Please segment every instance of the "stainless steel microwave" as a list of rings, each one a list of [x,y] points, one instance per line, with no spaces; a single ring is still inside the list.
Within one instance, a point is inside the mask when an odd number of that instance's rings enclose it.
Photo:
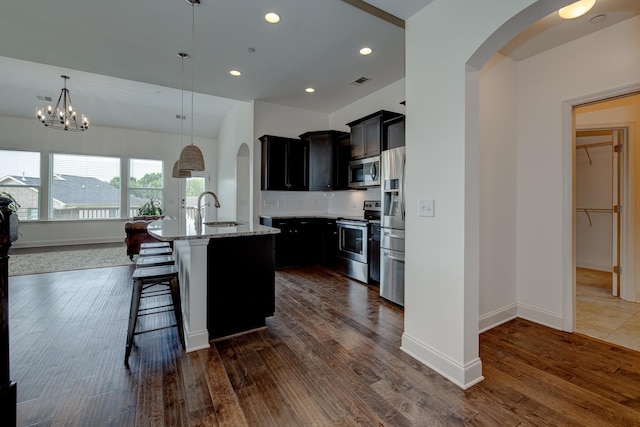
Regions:
[[[380,156],[374,156],[349,162],[349,187],[354,188],[360,188],[376,186],[380,186]]]

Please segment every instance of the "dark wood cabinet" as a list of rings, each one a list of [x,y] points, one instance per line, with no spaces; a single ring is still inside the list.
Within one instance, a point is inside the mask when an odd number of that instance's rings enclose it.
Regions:
[[[344,190],[348,189],[348,164],[350,157],[349,134],[345,132],[330,130],[328,131],[321,131],[307,132],[299,136],[301,139],[308,142],[309,152],[309,170],[308,189],[311,191],[325,191]]]
[[[275,268],[282,268],[301,265],[322,264],[329,266],[333,266],[335,258],[335,253],[337,246],[337,232],[335,219],[294,217],[288,218],[260,217],[260,224],[277,228],[282,231],[275,236]]]
[[[261,327],[265,325],[265,318],[273,315],[275,310],[274,235],[258,235],[230,238],[210,239],[207,250],[208,260],[207,324],[210,340],[223,337]]]
[[[268,190],[281,191],[290,190],[301,191],[308,190],[308,164],[309,160],[308,153],[309,142],[298,139],[281,137],[268,135],[265,135],[259,138],[262,144],[262,161],[261,190]]]
[[[385,141],[383,146],[383,150],[388,150],[396,148],[405,146],[405,116],[402,116],[383,122],[384,132],[386,136]]]
[[[403,114],[382,110],[346,124],[351,127],[351,159],[356,159],[376,156],[380,154],[386,142],[386,135],[383,129],[383,123],[388,120],[402,116]]]

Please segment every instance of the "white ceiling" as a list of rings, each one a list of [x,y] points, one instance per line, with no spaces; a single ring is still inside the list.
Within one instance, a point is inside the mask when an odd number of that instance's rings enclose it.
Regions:
[[[68,86],[77,110],[88,115],[92,125],[180,133],[182,124],[186,133],[190,131],[191,91],[191,73],[194,72],[194,134],[204,136],[216,136],[220,122],[235,100],[259,100],[319,112],[330,113],[404,77],[404,30],[339,0],[201,0],[202,4],[195,7],[195,54],[192,45],[192,6],[184,0],[117,0],[101,1],[58,0],[38,2],[22,1],[3,2],[0,22],[0,116],[34,117],[38,95],[57,98],[63,85],[61,74],[70,75]],[[598,0],[596,7],[585,17],[572,21],[562,21],[553,14],[538,22],[505,47],[503,53],[519,60],[579,37],[640,13],[640,0]],[[403,19],[408,18],[433,0],[368,0],[371,4]],[[181,123],[175,116],[181,114],[181,61],[176,54],[180,51],[188,52],[193,58],[184,62],[184,113],[189,119]],[[267,24],[262,18],[267,11],[277,11],[283,18],[278,25]],[[589,18],[604,12],[607,18],[597,24],[589,24]],[[359,87],[349,83],[362,75],[372,79]],[[357,53],[365,45],[374,49],[373,55],[364,57]],[[242,70],[243,76],[235,79],[227,73],[232,69]],[[309,85],[317,90],[312,95],[303,91]]]

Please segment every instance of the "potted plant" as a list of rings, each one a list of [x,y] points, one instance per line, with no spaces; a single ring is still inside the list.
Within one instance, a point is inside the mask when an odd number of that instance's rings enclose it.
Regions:
[[[17,240],[19,235],[18,226],[18,209],[20,208],[20,204],[16,200],[10,193],[0,191],[0,197],[5,198],[12,201],[6,206],[12,213],[9,220],[9,231],[10,241],[13,242]],[[1,210],[0,212],[0,216],[3,216]],[[4,220],[4,218],[0,218],[0,219]]]
[[[163,216],[163,210],[161,204],[159,200],[154,198],[150,198],[147,202],[140,207],[138,212],[140,216]]]

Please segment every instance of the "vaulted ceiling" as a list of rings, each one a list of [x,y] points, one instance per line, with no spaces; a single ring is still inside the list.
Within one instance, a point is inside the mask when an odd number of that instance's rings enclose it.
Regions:
[[[63,84],[60,74],[71,76],[68,83],[76,108],[90,117],[93,125],[180,133],[181,123],[175,115],[191,115],[190,89],[193,82],[195,111],[194,130],[196,135],[215,136],[222,118],[234,100],[259,100],[319,112],[330,113],[404,77],[404,29],[340,0],[202,0],[200,5],[193,6],[184,0],[117,0],[101,1],[57,0],[38,2],[22,1],[4,2],[0,19],[0,116],[33,117],[40,96],[57,97]],[[596,7],[585,19],[567,22],[552,16],[540,21],[504,48],[503,53],[519,60],[640,13],[640,0],[598,0]],[[405,20],[432,0],[368,0],[370,4]],[[268,24],[262,17],[270,10],[281,14],[280,24]],[[372,55],[362,56],[357,52],[364,46],[373,48]],[[607,15],[601,22],[590,24],[589,19],[599,14]],[[177,55],[181,50],[191,56],[183,64]],[[350,84],[360,76],[371,79],[361,85]],[[243,76],[233,78],[228,72],[233,69],[241,71]],[[311,86],[316,90],[312,95],[304,91]],[[195,16],[195,33],[192,29],[192,12]]]

